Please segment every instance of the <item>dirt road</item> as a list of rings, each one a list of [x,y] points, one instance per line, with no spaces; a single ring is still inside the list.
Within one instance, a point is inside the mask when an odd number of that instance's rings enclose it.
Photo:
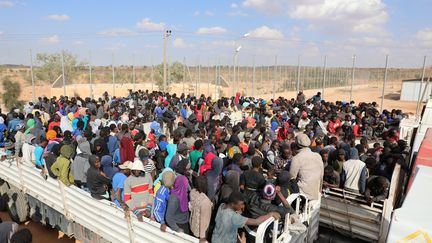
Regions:
[[[34,243],[75,243],[79,242],[74,240],[76,239],[71,239],[67,236],[57,230],[52,228],[49,226],[45,226],[39,223],[35,223],[31,221],[27,221],[29,222],[24,223],[19,226],[20,229],[25,228],[29,229],[32,233]],[[7,221],[11,219],[10,218],[7,212],[0,212],[0,217],[3,221]]]

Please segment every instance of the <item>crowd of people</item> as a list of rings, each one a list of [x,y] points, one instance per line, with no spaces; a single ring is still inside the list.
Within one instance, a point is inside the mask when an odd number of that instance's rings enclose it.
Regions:
[[[111,97],[107,93],[97,99],[74,97],[40,97],[37,102],[29,102],[22,110],[12,109],[8,114],[0,113],[0,145],[13,151],[21,163],[39,168],[42,176],[56,178],[67,186],[75,186],[87,191],[97,200],[109,200],[126,212],[131,211],[141,220],[146,217],[158,222],[162,231],[170,229],[192,235],[204,242],[236,242],[237,236],[246,235],[242,229],[246,224],[253,228],[271,217],[284,219],[288,214],[292,223],[299,220],[286,198],[293,193],[302,193],[311,200],[319,200],[323,188],[340,188],[363,196],[367,202],[380,201],[387,197],[393,170],[397,162],[405,169],[406,142],[399,139],[398,130],[399,122],[405,117],[401,110],[379,111],[376,103],[330,102],[322,100],[320,92],[308,99],[300,90],[296,98],[288,99],[283,97],[267,100],[241,96],[238,92],[234,97],[223,97],[213,101],[210,97],[139,91],[130,91],[126,97]]]

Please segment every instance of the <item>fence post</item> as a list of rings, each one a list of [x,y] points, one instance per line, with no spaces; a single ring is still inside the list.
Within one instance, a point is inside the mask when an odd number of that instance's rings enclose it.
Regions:
[[[326,84],[326,80],[327,64],[327,57],[325,54],[324,59],[324,65],[323,72],[324,70],[323,77],[322,93],[322,96],[321,94],[322,99],[324,99],[324,95]]]
[[[184,56],[183,61],[183,76],[182,80],[183,78],[182,83],[182,93],[185,94],[185,84],[186,68],[186,59]]]
[[[385,67],[384,80],[382,91],[381,104],[381,112],[383,111],[384,97],[386,84],[387,82],[388,66],[388,59],[389,55],[386,55]]]
[[[112,53],[112,78],[113,98],[115,95],[115,76],[114,61],[114,53]]]
[[[90,92],[90,96],[93,100],[94,96],[93,91],[92,74],[92,70],[91,57],[91,52],[89,52],[89,76]]]
[[[425,76],[426,66],[427,56],[424,56],[423,65],[421,80],[420,88],[418,96],[418,99],[416,107],[416,115],[418,112],[419,108],[422,101],[423,100],[419,100],[421,99],[421,95],[423,87],[423,84]]]
[[[251,91],[252,97],[255,97],[255,83],[256,79],[255,81],[256,75],[255,77],[256,73],[255,58],[255,54],[253,57],[253,71],[252,86],[252,93]]]
[[[274,89],[276,89],[275,85],[277,76],[277,54],[275,57],[274,75],[273,84],[273,99],[275,99],[275,94],[276,90]]]
[[[36,100],[35,87],[35,83],[33,69],[33,62],[32,53],[32,49],[30,49],[30,69],[31,73],[32,87],[32,98],[34,103]]]
[[[354,82],[355,76],[355,69],[356,55],[354,54],[352,58],[353,59],[352,70],[352,78],[351,82],[350,97],[350,101],[348,102],[351,102],[353,98],[352,95]]]
[[[297,79],[296,88],[297,94],[300,90],[300,67],[301,69],[300,64],[300,54],[298,57],[298,61],[297,74]]]
[[[62,66],[62,75],[63,87],[63,91],[65,97],[66,95],[66,83],[65,76],[64,61],[64,51],[62,50],[61,58]]]
[[[135,93],[136,87],[136,82],[135,78],[136,80],[135,73],[135,55],[133,55],[133,61],[132,68],[132,72],[133,78],[132,76],[133,80],[133,90]]]
[[[210,60],[208,57],[207,68],[207,85],[208,83],[207,88],[207,96],[210,96]]]

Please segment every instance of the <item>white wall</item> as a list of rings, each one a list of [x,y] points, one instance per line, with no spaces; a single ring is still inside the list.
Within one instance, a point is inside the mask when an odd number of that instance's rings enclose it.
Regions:
[[[402,87],[400,99],[402,101],[417,101],[419,97],[419,94],[421,83],[420,81],[405,81],[402,83]],[[428,89],[425,94],[423,101],[426,102],[429,97],[431,93],[432,83],[428,84]],[[422,89],[420,95],[420,97],[423,93],[427,82],[425,81],[423,84]]]

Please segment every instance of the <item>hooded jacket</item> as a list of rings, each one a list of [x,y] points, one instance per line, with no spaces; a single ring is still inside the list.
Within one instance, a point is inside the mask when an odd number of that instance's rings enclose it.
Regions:
[[[52,166],[51,169],[53,174],[58,177],[59,180],[63,182],[66,186],[69,186],[74,183],[74,177],[71,171],[71,162],[70,158],[73,153],[73,148],[69,145],[63,145],[60,151],[60,155]]]
[[[74,175],[74,180],[79,183],[86,183],[87,179],[86,173],[87,171],[90,167],[89,161],[89,157],[91,153],[90,145],[88,141],[83,141],[78,144],[78,150],[81,152],[77,154],[71,166],[71,170],[73,175]]]

